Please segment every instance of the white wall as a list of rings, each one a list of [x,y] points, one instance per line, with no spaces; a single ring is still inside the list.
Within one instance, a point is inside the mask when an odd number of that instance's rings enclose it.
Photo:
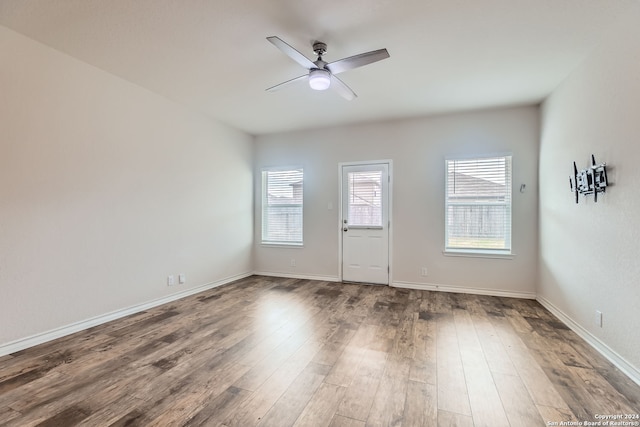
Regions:
[[[546,300],[636,368],[636,376],[640,379],[640,309],[640,181],[640,25],[640,3],[633,14],[576,70],[565,81],[543,105],[541,121],[540,182],[540,281],[538,292],[541,299]],[[607,162],[609,179],[613,184],[595,204],[592,197],[582,197],[576,206],[568,182],[574,160],[581,170],[588,165],[592,153],[597,162]],[[596,309],[603,312],[603,328],[595,327],[594,317]]]
[[[0,345],[79,321],[251,271],[253,238],[252,137],[221,125],[150,92],[8,30],[0,26],[0,298]],[[168,274],[186,273],[188,284],[168,288],[165,282]]]
[[[261,136],[256,138],[255,211],[255,270],[259,272],[315,277],[337,278],[339,274],[338,245],[339,192],[338,162],[393,159],[393,204],[392,281],[407,284],[435,284],[534,295],[537,276],[537,163],[539,120],[537,107],[509,108],[410,120],[394,121]],[[442,254],[444,242],[444,156],[511,152],[513,156],[514,180],[513,224],[513,249],[516,254],[513,260],[474,258],[448,257]],[[261,216],[260,171],[262,167],[300,165],[304,167],[304,248],[274,248],[260,245]],[[421,266],[427,266],[429,273],[428,277],[420,277]],[[523,182],[527,187],[524,195],[517,190]],[[296,258],[296,267],[290,267],[290,258]],[[333,203],[333,210],[328,209],[328,203]]]

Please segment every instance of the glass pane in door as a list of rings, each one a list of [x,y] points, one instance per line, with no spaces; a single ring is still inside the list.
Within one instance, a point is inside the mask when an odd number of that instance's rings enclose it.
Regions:
[[[382,227],[382,171],[364,171],[360,172],[348,172],[348,223],[349,227]]]

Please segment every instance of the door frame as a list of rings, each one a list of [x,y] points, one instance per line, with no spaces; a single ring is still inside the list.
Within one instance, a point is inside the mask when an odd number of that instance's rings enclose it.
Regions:
[[[386,159],[382,160],[373,160],[342,162],[338,162],[338,183],[339,189],[338,220],[337,228],[338,236],[338,281],[343,282],[343,202],[343,167],[348,166],[358,166],[369,165],[386,164],[388,169],[388,175],[389,179],[388,186],[388,234],[388,262],[389,266],[388,279],[388,286],[392,286],[393,280],[393,266],[392,262],[393,258],[392,254],[393,242],[393,220],[392,215],[393,209],[393,163],[391,159]]]

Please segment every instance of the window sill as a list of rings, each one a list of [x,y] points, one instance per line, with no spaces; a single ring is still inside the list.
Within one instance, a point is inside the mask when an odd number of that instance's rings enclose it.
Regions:
[[[480,250],[458,249],[449,249],[447,250],[443,250],[443,255],[447,256],[458,257],[482,258],[499,259],[513,259],[516,254],[508,252],[486,251]]]
[[[299,248],[303,248],[305,244],[301,243],[296,243],[276,242],[261,242],[261,246],[266,247],[287,248],[294,249]]]

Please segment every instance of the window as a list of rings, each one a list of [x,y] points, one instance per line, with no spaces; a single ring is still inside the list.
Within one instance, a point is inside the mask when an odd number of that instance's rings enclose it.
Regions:
[[[262,243],[273,244],[302,245],[303,241],[303,169],[292,169],[290,170],[262,170]]]
[[[362,172],[349,172],[347,176],[349,188],[348,197],[348,210],[349,226],[353,228],[362,227],[382,227],[382,171],[364,171]]]
[[[446,221],[445,252],[454,252],[511,254],[511,198],[512,190],[511,156],[452,160],[446,160]]]

